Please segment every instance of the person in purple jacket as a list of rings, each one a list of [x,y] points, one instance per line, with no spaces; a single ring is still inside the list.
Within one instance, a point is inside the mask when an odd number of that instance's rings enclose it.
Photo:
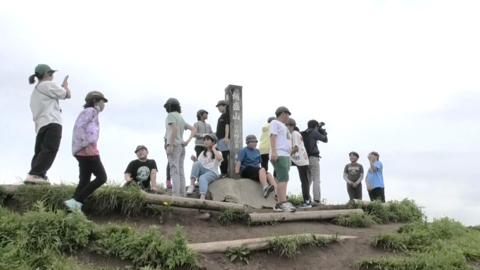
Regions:
[[[78,117],[74,126],[72,142],[72,153],[79,163],[80,178],[79,183],[74,194],[73,198],[64,202],[65,206],[69,209],[81,209],[86,198],[107,181],[107,176],[98,151],[97,144],[100,129],[99,124],[99,114],[104,110],[105,105],[108,101],[100,91],[93,91],[88,93],[85,99],[86,103],[83,110]],[[91,181],[92,173],[97,178]]]

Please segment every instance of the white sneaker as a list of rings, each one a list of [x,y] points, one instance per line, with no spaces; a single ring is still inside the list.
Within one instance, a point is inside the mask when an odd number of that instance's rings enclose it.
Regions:
[[[66,201],[65,200],[64,205],[68,208],[66,209],[72,210],[76,209],[81,210],[82,206],[82,203],[75,201],[77,200],[71,199]]]
[[[194,186],[192,185],[191,185],[187,188],[187,192],[186,193],[190,195],[191,194],[192,194],[194,190]]]

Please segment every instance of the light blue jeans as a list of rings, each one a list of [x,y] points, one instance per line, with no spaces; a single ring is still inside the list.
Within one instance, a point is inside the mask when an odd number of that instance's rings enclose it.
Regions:
[[[208,191],[208,185],[213,182],[219,179],[216,173],[203,167],[200,161],[195,161],[192,167],[191,175],[191,179],[192,178],[198,179],[199,185],[199,194],[204,195],[206,195]]]

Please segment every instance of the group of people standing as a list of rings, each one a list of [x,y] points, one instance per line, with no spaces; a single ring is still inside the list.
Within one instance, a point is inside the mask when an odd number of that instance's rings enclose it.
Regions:
[[[319,128],[319,123],[315,120],[309,120],[307,130],[300,132],[288,108],[281,106],[262,128],[259,149],[256,135],[247,135],[246,140],[247,146],[238,153],[235,165],[235,178],[247,178],[261,182],[264,198],[274,192],[277,203],[273,211],[295,211],[296,207],[287,201],[287,187],[291,164],[297,167],[302,187],[303,203],[297,207],[306,208],[321,202],[320,177],[320,152],[316,142],[328,142],[327,132]],[[204,200],[211,182],[227,177],[230,139],[230,119],[227,102],[221,99],[216,106],[221,114],[218,120],[215,134],[207,122],[208,112],[202,109],[197,112],[197,122],[192,126],[183,119],[180,102],[175,98],[169,98],[164,105],[166,111],[164,145],[168,161],[166,173],[167,187],[172,189],[172,196],[184,197],[194,191],[195,185],[199,186],[200,199]],[[53,82],[55,70],[44,64],[39,64],[35,69],[35,73],[29,77],[30,84],[35,84],[35,79],[39,80],[31,95],[30,105],[36,129],[35,153],[31,165],[31,169],[25,180],[25,184],[48,183],[47,173],[55,159],[62,135],[62,119],[59,101],[71,98],[71,93],[66,79],[60,87]],[[79,163],[79,182],[73,197],[65,202],[66,208],[81,208],[86,198],[107,181],[107,175],[101,161],[97,142],[100,134],[99,115],[103,111],[108,100],[100,91],[92,91],[86,95],[84,108],[80,113],[74,125],[72,141],[72,153]],[[158,191],[156,182],[158,169],[154,160],[148,158],[148,148],[140,144],[134,151],[138,158],[129,163],[124,174],[127,185],[134,183],[147,190]],[[382,165],[379,161],[379,153],[373,152],[369,154],[370,168],[366,180],[371,198],[385,200],[383,188]],[[363,178],[363,167],[357,163],[358,154],[353,151],[350,155],[351,163],[345,167],[344,176],[350,198],[361,198],[361,182]],[[195,154],[190,158],[193,162],[190,177],[190,185],[186,187],[186,179],[184,170],[185,148],[195,137]],[[273,177],[268,171],[269,162],[275,167]],[[186,141],[183,136],[185,130],[190,130],[190,135]],[[313,199],[310,195],[310,189],[313,185]],[[92,173],[96,178],[91,181]]]

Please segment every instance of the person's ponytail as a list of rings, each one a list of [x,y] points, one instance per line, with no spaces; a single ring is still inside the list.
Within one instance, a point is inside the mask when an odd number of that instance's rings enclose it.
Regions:
[[[36,75],[34,74],[30,76],[29,79],[29,84],[34,84],[35,83],[35,79]]]

